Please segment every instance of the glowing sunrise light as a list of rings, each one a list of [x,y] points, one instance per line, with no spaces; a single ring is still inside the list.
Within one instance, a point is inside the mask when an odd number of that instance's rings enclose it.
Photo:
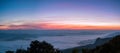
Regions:
[[[9,26],[0,26],[0,30],[5,30],[9,28]]]
[[[120,28],[120,9],[119,2],[113,1],[112,0],[108,1],[102,1],[104,0],[97,1],[99,0],[90,1],[84,0],[86,1],[80,0],[74,0],[76,1],[70,0],[61,0],[57,1],[57,0],[52,1],[44,0],[46,1],[40,0],[36,0],[38,1],[20,1],[22,2],[16,1],[10,1],[12,2],[7,1],[3,1],[3,3],[1,5],[5,7],[0,8],[0,29],[38,29],[47,30],[51,30],[60,29],[58,30],[67,29],[73,29],[77,30],[84,29],[90,29],[108,30],[119,30]]]

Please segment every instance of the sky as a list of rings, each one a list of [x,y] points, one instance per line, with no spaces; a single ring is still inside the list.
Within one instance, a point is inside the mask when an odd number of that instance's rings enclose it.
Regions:
[[[54,30],[62,30],[66,29],[75,30],[87,29],[106,30],[120,30],[120,1],[118,0],[0,0],[0,30],[18,29],[31,29]]]

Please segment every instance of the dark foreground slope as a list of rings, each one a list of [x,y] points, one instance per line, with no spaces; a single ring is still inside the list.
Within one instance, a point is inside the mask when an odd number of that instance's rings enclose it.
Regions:
[[[120,53],[120,35],[119,35],[115,37],[108,42],[100,46],[95,47],[97,48],[91,49],[85,49],[84,48],[83,53]]]
[[[61,52],[66,53],[72,53],[73,50],[76,49],[78,50],[78,53],[82,53],[82,49],[84,48],[91,49],[96,48],[96,47],[101,45],[107,42],[113,38],[107,38],[101,39],[103,38],[99,38],[97,39],[96,40],[94,44],[89,44],[85,46],[80,46],[72,48],[66,49]]]
[[[71,52],[75,49],[77,49],[78,53],[120,53],[120,35],[117,35],[116,37],[102,38],[103,39],[100,38],[96,39],[95,43],[94,44],[90,44],[85,46],[81,46],[73,48],[63,50],[63,53],[73,53]]]

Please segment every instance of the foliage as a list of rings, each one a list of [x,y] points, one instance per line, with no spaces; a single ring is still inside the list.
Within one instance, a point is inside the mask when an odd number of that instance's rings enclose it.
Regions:
[[[14,53],[14,51],[6,51],[6,53]]]
[[[58,53],[58,50],[57,49],[53,49],[55,48],[50,44],[44,41],[42,42],[40,42],[36,40],[34,41],[32,41],[30,45],[30,48],[28,48],[28,52],[31,53]]]
[[[27,53],[27,50],[22,49],[18,49],[17,48],[16,53]]]
[[[61,51],[55,48],[50,44],[44,41],[40,42],[36,40],[34,41],[32,41],[30,45],[31,46],[26,49],[28,50],[22,49],[17,49],[15,53],[61,53]],[[6,51],[6,53],[12,53],[10,52],[14,53],[14,50],[13,52],[11,51]]]
[[[79,51],[76,47],[75,49],[73,49],[72,53],[79,53]]]

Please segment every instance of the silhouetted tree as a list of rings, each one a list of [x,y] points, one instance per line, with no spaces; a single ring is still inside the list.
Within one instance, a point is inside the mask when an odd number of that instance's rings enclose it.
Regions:
[[[17,48],[16,53],[28,53],[27,50],[22,49],[18,49]]]
[[[44,41],[42,42],[40,42],[36,40],[34,41],[32,41],[29,48],[28,47],[28,52],[31,53],[59,53],[59,50],[55,49],[52,45]]]
[[[79,50],[76,48],[74,48],[72,52],[73,53],[79,53]]]
[[[4,53],[14,53],[14,51],[7,51]]]
[[[27,50],[22,49],[18,49],[17,48],[16,53],[61,53],[61,51],[55,48],[50,44],[44,41],[40,42],[36,40],[34,41],[32,41],[30,45],[31,46],[27,48]],[[14,51],[6,51],[6,53],[14,53]]]
[[[84,49],[83,47],[82,52],[82,53],[86,53],[90,51],[88,49]]]

